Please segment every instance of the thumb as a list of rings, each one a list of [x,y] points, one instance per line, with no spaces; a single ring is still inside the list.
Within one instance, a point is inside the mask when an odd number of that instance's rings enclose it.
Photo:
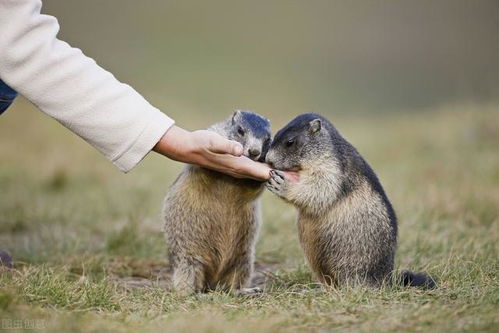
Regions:
[[[241,144],[235,141],[229,140],[215,133],[209,138],[209,143],[208,150],[214,153],[225,154],[230,154],[236,156],[241,156],[243,153],[243,148]]]

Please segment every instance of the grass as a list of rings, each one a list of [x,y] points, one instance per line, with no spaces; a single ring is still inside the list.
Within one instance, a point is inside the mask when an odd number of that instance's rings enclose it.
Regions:
[[[496,106],[458,106],[425,112],[356,117],[327,114],[340,130],[363,154],[378,174],[399,216],[399,247],[396,267],[427,272],[438,278],[439,288],[429,291],[394,286],[378,290],[354,288],[323,289],[314,282],[307,267],[297,240],[294,210],[267,192],[263,197],[264,222],[257,248],[257,262],[271,272],[265,273],[265,294],[254,298],[236,297],[219,292],[180,298],[165,289],[166,260],[160,213],[162,197],[182,165],[151,155],[129,175],[121,174],[91,148],[53,122],[46,119],[21,100],[0,119],[0,247],[13,253],[16,269],[0,272],[0,327],[36,328],[47,331],[124,332],[154,332],[160,330],[186,332],[323,331],[336,330],[380,332],[413,331],[459,332],[470,331],[496,332],[499,327],[499,261],[498,257],[499,221],[499,114]],[[275,130],[289,120],[290,114],[268,114]]]

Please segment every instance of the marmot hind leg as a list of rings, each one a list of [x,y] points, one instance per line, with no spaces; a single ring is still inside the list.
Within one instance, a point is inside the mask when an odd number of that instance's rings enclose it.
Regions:
[[[220,280],[219,284],[223,286],[232,290],[240,289],[246,287],[249,282],[250,277],[252,272],[252,267],[251,263],[244,261],[245,262],[240,262],[235,265],[231,265],[231,267],[225,271],[223,275]]]
[[[198,262],[192,259],[182,259],[175,265],[172,279],[173,285],[173,289],[177,294],[186,296],[197,292],[203,291],[205,287],[205,277],[203,265]]]
[[[252,275],[253,271],[253,263],[250,257],[246,260],[242,260],[237,263],[233,265],[228,269],[226,271],[219,284],[229,289],[233,294],[238,296],[245,295],[253,295],[262,292],[261,288],[255,287],[248,287],[251,280]]]

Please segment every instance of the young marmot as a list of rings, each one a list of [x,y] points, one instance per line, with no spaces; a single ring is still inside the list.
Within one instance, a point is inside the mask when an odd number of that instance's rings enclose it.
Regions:
[[[314,273],[321,282],[332,285],[365,283],[370,286],[378,287],[384,282],[390,283],[393,268],[397,239],[397,222],[395,213],[375,173],[354,147],[344,139],[328,120],[317,114],[309,113],[298,116],[276,134],[266,158],[266,162],[276,169],[271,171],[271,178],[266,185],[269,190],[296,206],[299,211],[298,224],[299,238],[309,264]],[[404,272],[401,278],[404,285],[434,287],[434,281],[426,275]]]
[[[247,179],[238,179],[213,171],[189,164],[182,171],[169,190],[164,201],[165,233],[168,245],[170,261],[173,266],[173,287],[179,294],[184,294],[220,288],[239,293],[257,291],[247,287],[252,274],[254,262],[254,249],[261,218],[258,198],[262,192],[264,183]],[[263,161],[271,142],[270,122],[256,113],[237,110],[228,119],[209,128],[226,138],[240,142],[243,146],[245,156],[257,161]]]

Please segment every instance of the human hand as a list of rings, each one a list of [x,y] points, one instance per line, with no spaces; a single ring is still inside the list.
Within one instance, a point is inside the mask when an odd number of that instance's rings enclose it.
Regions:
[[[172,126],[154,147],[154,151],[174,160],[186,163],[194,164],[239,178],[249,178],[262,181],[269,179],[270,167],[264,163],[256,162],[244,156],[243,155],[243,148],[240,143],[226,139],[218,134],[207,130],[201,130],[190,132],[176,126]]]

